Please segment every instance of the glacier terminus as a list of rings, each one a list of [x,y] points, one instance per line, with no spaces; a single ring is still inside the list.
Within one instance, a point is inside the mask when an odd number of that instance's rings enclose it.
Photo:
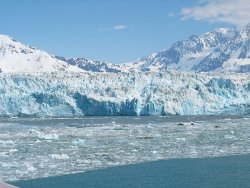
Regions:
[[[0,35],[0,116],[37,117],[64,117],[98,115],[106,116],[113,115],[119,116],[136,115],[187,115],[210,114],[244,114],[249,113],[250,107],[250,59],[250,24],[240,30],[220,28],[199,36],[192,35],[189,39],[177,42],[168,49],[126,64],[114,64],[102,61],[95,61],[84,58],[68,58],[56,56],[35,48],[23,44],[8,36]]]

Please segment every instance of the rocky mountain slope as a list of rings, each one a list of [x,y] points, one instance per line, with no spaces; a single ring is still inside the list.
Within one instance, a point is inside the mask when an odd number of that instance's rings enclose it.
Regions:
[[[68,58],[57,56],[56,57],[56,58],[69,64],[73,66],[75,66],[81,69],[86,71],[97,72],[111,72],[115,73],[125,71],[129,69],[129,67],[124,66],[126,65],[121,65],[109,63],[102,61],[95,61],[89,60],[85,58]]]
[[[182,41],[177,42],[168,49],[151,55],[140,59],[134,62],[131,67],[145,71],[173,70],[183,71],[206,72],[220,72],[218,71],[227,72],[250,72],[250,24],[245,27],[239,31],[232,29],[225,29],[221,28],[211,32],[206,33],[200,36],[193,35],[189,39]]]

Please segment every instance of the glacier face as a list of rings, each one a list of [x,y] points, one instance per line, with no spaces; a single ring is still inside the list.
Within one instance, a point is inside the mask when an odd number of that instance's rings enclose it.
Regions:
[[[250,103],[250,60],[250,24],[239,31],[228,29],[220,29],[198,36],[193,35],[187,40],[175,43],[171,48],[141,59],[131,64],[118,65],[100,61],[94,61],[83,58],[66,58],[52,55],[46,52],[24,45],[8,36],[0,35],[0,116],[33,116],[37,117],[48,116],[52,117],[57,116],[109,115],[160,115],[175,114],[186,115],[209,114],[221,114],[250,113]],[[196,73],[194,72],[214,72],[212,73]],[[228,72],[239,72],[244,74],[230,73]]]
[[[224,74],[222,78],[220,74],[183,73],[172,71],[154,73],[153,72],[109,73],[95,73],[91,72],[75,73],[70,73],[66,74],[62,72],[52,73],[35,73],[31,74],[25,73],[20,74],[0,73],[0,116],[31,116],[40,117],[96,115],[158,115],[175,114],[186,115],[209,114],[223,114],[250,113],[250,74]]]

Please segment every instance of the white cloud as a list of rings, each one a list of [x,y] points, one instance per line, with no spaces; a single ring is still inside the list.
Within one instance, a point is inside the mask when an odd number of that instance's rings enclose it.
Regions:
[[[182,20],[190,19],[199,20],[203,20],[207,21],[211,23],[218,22],[222,22],[236,25],[237,27],[241,27],[248,24],[250,21],[250,1],[248,0],[199,0],[197,6],[193,7],[189,7],[183,8],[181,12],[182,16]]]
[[[114,25],[113,27],[105,28],[99,28],[98,30],[101,32],[105,32],[115,30],[123,30],[127,28],[127,25]]]
[[[125,25],[117,25],[113,26],[113,29],[116,30],[123,30],[127,28],[127,26]]]

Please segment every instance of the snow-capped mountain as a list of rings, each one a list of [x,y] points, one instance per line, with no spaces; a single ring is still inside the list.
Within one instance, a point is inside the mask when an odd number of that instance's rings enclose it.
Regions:
[[[71,116],[94,115],[154,115],[177,114],[185,115],[208,114],[216,114],[221,113],[230,114],[239,113],[250,113],[250,74],[227,73],[227,71],[244,72],[249,72],[249,63],[250,25],[239,32],[231,29],[219,29],[201,36],[191,36],[188,40],[175,43],[171,48],[142,59],[132,64],[118,65],[97,61],[91,61],[84,58],[65,58],[51,55],[46,52],[24,45],[7,36],[0,35],[0,116]],[[199,72],[210,71],[214,73],[195,73],[191,71]],[[191,72],[180,72],[166,69],[172,69]],[[226,71],[222,74],[216,71]]]
[[[243,28],[242,30],[238,31],[234,29],[227,29],[221,28],[211,32],[206,33],[200,36],[193,35],[187,40],[177,42],[168,49],[151,55],[140,59],[132,63],[131,67],[135,69],[139,69],[143,71],[152,71],[167,70],[189,71],[202,72],[221,71],[244,72],[250,72],[250,24]]]
[[[40,72],[59,72],[57,71],[80,72],[88,71],[95,72],[119,72],[128,70],[128,66],[113,64],[101,61],[95,61],[89,60],[85,58],[66,58],[52,55],[44,51],[36,49],[27,45],[21,43],[8,36],[4,35],[0,35],[0,72],[11,73],[22,73],[27,72],[31,73]]]
[[[115,73],[124,71],[128,69],[129,67],[124,66],[126,65],[121,65],[109,63],[102,61],[95,61],[89,60],[85,58],[68,58],[57,56],[56,57],[56,58],[69,64],[73,66],[75,66],[81,69],[86,71],[97,72],[113,72]]]
[[[132,63],[120,65],[99,61],[94,61],[83,58],[68,58],[52,55],[46,52],[24,45],[8,36],[0,35],[0,72],[28,72],[32,73],[37,72],[46,72],[65,71],[82,72],[86,71],[95,72],[112,72],[116,73],[121,72],[128,72],[132,70],[141,71],[159,71],[172,70],[198,72],[250,72],[250,24],[239,31],[232,29],[225,29],[221,28],[204,34],[200,36],[193,35],[186,40],[177,42],[168,49],[140,59]]]
[[[0,69],[2,72],[9,73],[32,72],[30,73],[39,72],[44,72],[67,71],[71,71],[78,72],[82,70],[63,61],[59,60],[52,55],[48,53],[31,47],[26,45],[24,45],[10,37],[4,35],[0,35]]]

